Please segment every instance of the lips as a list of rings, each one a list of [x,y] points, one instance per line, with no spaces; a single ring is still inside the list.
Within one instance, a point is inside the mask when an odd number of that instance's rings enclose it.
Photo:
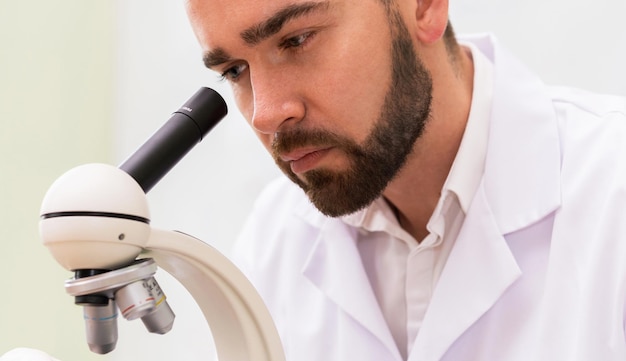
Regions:
[[[316,167],[322,158],[329,152],[331,148],[308,148],[304,149],[299,149],[288,153],[280,154],[280,159],[285,162],[289,163],[293,173],[300,174],[308,171]]]

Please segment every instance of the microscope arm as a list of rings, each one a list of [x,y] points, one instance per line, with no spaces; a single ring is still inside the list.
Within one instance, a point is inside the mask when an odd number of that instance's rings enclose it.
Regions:
[[[279,337],[269,313],[263,301],[246,277],[225,256],[209,245],[188,235],[178,232],[153,229],[142,256],[153,258],[159,266],[174,277],[188,290],[202,310],[212,332],[219,360],[230,361],[285,361]]]

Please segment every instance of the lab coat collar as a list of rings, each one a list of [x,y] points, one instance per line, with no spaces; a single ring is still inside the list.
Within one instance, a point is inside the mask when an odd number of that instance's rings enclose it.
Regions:
[[[520,277],[521,272],[507,244],[496,223],[485,194],[484,184],[480,184],[465,221],[435,289],[420,330],[409,356],[409,361],[432,361],[439,360],[456,340],[460,336],[486,312],[493,306],[511,284]]]
[[[484,183],[486,196],[497,224],[502,234],[507,234],[523,228],[538,221],[558,208],[561,202],[560,175],[561,152],[555,111],[546,87],[538,77],[530,71],[505,49],[490,35],[481,35],[464,39],[472,42],[489,58],[494,62],[494,95],[485,168]]]
[[[380,347],[385,348],[390,354],[389,360],[402,360],[401,356],[381,311],[360,258],[360,254],[356,245],[358,229],[348,225],[338,218],[329,218],[318,211],[307,198],[303,197],[300,204],[296,206],[295,213],[299,218],[319,230],[318,235],[310,250],[309,255],[302,268],[303,275],[308,279],[330,300],[357,323],[361,327],[365,329],[380,341]]]
[[[401,357],[381,312],[361,261],[356,244],[356,229],[347,225],[336,219],[328,219],[321,229],[317,240],[303,270],[303,274],[331,300],[336,304],[346,313],[377,338],[390,353],[395,360],[401,360]]]
[[[470,209],[435,290],[419,334],[409,355],[409,361],[438,361],[453,343],[477,320],[494,305],[511,284],[520,277],[521,272],[497,224],[485,192],[484,183],[480,183]],[[356,243],[356,229],[338,220],[326,218],[303,269],[303,274],[334,303],[380,341],[390,354],[390,360],[402,360],[400,355],[379,307],[360,259]]]

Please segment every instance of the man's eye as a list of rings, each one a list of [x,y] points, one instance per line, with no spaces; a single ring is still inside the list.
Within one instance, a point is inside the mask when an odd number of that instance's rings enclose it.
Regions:
[[[304,33],[296,36],[285,39],[284,41],[280,43],[280,47],[284,49],[294,48],[298,48],[302,46],[315,35],[315,32],[311,31],[311,32]]]
[[[232,81],[236,81],[242,73],[246,68],[247,66],[244,64],[238,64],[227,69],[223,72],[221,74],[221,79],[224,80]]]

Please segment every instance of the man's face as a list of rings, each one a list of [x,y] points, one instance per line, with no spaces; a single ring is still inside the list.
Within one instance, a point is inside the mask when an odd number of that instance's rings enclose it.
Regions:
[[[349,214],[365,207],[382,194],[383,190],[404,164],[429,115],[432,83],[429,74],[417,57],[409,34],[397,13],[388,14],[378,1],[243,1],[213,1],[189,1],[189,15],[195,31],[206,53],[205,62],[209,67],[223,74],[231,83],[238,106],[278,165],[288,177],[303,188],[315,206],[323,213],[332,216]]]

